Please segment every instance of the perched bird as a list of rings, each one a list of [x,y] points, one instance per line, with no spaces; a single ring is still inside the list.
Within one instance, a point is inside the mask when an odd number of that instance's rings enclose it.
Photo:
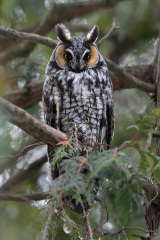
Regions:
[[[64,132],[69,136],[70,136],[74,128],[76,130],[77,138],[82,147],[83,151],[91,152],[95,144],[100,143],[97,145],[106,145],[108,150],[111,144],[114,128],[114,106],[112,92],[112,84],[108,73],[108,69],[105,61],[98,49],[95,43],[98,37],[99,30],[97,26],[94,26],[85,37],[72,37],[70,32],[65,25],[61,24],[56,25],[56,30],[59,41],[51,56],[46,69],[46,79],[43,88],[43,101],[45,122],[49,125]],[[54,149],[52,146],[48,145],[48,157],[50,163],[53,157]],[[52,178],[55,179],[59,176],[59,170],[55,166],[55,170],[52,170]]]

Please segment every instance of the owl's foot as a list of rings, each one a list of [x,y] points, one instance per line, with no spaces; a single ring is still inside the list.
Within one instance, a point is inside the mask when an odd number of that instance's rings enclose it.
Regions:
[[[82,157],[81,161],[80,159],[80,164],[78,169],[77,176],[81,171],[82,167],[84,164],[86,160],[86,158]]]
[[[58,146],[63,145],[63,146],[72,148],[72,147],[68,140],[64,141],[61,141],[56,144]]]

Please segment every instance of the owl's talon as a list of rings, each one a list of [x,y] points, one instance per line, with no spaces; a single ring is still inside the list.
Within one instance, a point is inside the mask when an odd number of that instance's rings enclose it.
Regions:
[[[77,176],[79,174],[81,170],[83,165],[85,162],[86,158],[82,157],[81,161],[80,159],[80,164],[78,169]]]
[[[61,141],[56,144],[58,146],[63,145],[63,146],[72,148],[72,147],[68,140],[64,141]]]

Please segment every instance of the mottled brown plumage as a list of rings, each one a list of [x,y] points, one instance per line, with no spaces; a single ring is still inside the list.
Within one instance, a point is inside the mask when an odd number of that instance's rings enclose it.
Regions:
[[[89,32],[85,38],[79,37],[72,37],[68,29],[62,24],[58,24],[56,27],[57,34],[59,41],[50,59],[46,69],[46,78],[43,89],[43,95],[44,113],[45,121],[47,124],[64,132],[70,136],[74,128],[76,128],[78,140],[82,146],[83,152],[86,151],[91,152],[96,142],[108,144],[108,149],[111,144],[114,127],[114,107],[112,93],[112,84],[108,74],[108,69],[106,64],[95,43],[98,36],[98,27],[96,26]],[[54,149],[50,146],[48,146],[48,157],[50,162],[52,161]],[[57,168],[52,175],[54,179],[59,175]]]

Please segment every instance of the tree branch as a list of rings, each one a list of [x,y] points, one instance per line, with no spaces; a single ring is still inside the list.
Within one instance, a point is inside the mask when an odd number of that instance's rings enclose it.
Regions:
[[[20,157],[24,156],[27,152],[28,150],[29,152],[29,146],[32,146],[40,143],[40,142],[38,143],[36,139],[30,139],[29,137],[29,140],[23,142],[15,152],[14,150],[10,152],[10,156],[6,156],[0,157],[0,161],[1,162],[3,162],[0,165],[0,175],[6,168],[10,168],[14,166],[17,162],[19,157]],[[3,158],[3,161],[1,161],[2,160]]]
[[[47,157],[48,156],[44,155],[34,162],[29,165],[27,169],[22,170],[15,175],[11,177],[1,186],[0,190],[3,191],[7,191],[14,188],[16,186],[20,184],[27,179],[32,178],[37,176],[38,172],[38,171],[47,161]]]
[[[3,95],[1,96],[4,98],[14,104],[24,109],[30,108],[31,107],[36,104],[40,101],[42,100],[42,90],[44,82],[44,79],[41,79],[37,81],[33,80],[31,82],[21,89],[17,89]]]
[[[116,26],[115,20],[114,18],[111,29],[105,34],[106,35],[102,37],[98,42],[98,48],[100,46],[102,42],[108,38],[112,33],[114,31],[120,28],[119,26]]]
[[[0,201],[8,201],[25,202],[36,201],[43,200],[47,199],[51,197],[51,193],[49,192],[44,192],[38,193],[39,192],[35,193],[30,193],[18,194],[4,193],[0,193]]]
[[[30,42],[28,43],[27,41],[27,43],[21,46],[16,47],[18,48],[13,48],[12,50],[12,48],[5,51],[2,51],[0,54],[0,63],[2,63],[2,64],[18,57],[23,57],[28,56],[28,54],[32,52],[34,49],[36,45],[37,44],[30,43]]]
[[[109,235],[113,236],[111,237],[118,236],[116,235],[120,234],[125,230],[130,230],[141,231],[147,234],[147,233],[154,232],[152,231],[148,231],[140,227],[129,227],[125,226],[127,227],[121,227],[123,228],[115,233]],[[146,238],[146,240],[149,240],[149,238]]]
[[[135,77],[125,71],[125,69],[119,66],[115,63],[108,59],[105,59],[109,67],[113,72],[114,70],[114,72],[121,80],[122,81],[129,83],[133,88],[136,88],[140,90],[148,92],[155,93],[155,87],[154,85],[150,83],[146,83],[143,81],[142,81]]]
[[[151,202],[152,202],[158,205],[160,205],[160,187],[158,184],[157,186],[155,182],[153,182],[153,183],[149,181],[144,181],[142,184],[143,188],[145,191],[147,197],[150,203]]]
[[[66,134],[57,130],[38,120],[22,109],[1,98],[0,99],[0,114],[3,118],[4,119],[17,126],[23,130],[27,133],[39,140],[45,142],[43,143],[49,144],[55,147],[57,142],[63,141],[67,141],[68,139],[66,135]]]
[[[69,4],[68,3],[54,4],[51,10],[47,16],[40,22],[34,30],[34,34],[30,37],[24,34],[23,37],[18,35],[14,32],[16,38],[22,39],[26,41],[37,42],[37,38],[36,34],[46,35],[57,23],[65,21],[69,21],[78,16],[80,17],[85,15],[86,14],[92,13],[98,10],[111,7],[116,4],[116,3],[122,1],[126,1],[124,0],[98,0],[94,1],[89,1],[73,2]],[[10,49],[7,51],[2,51],[0,55],[0,63],[4,63],[13,59],[17,57],[21,57],[25,55],[25,56],[32,52],[36,45],[31,45],[27,43],[24,46],[15,48],[16,49]],[[5,36],[6,32],[4,35],[4,28],[1,34],[1,35]],[[43,39],[41,37],[41,45],[44,40],[44,36]],[[53,45],[49,39],[48,44],[49,44]],[[65,12],[65,15],[60,13]]]
[[[23,40],[36,43],[42,44],[44,45],[52,48],[56,46],[57,43],[58,42],[50,38],[41,36],[37,34],[31,33],[21,32],[14,30],[13,29],[1,26],[0,27],[0,35],[2,35],[8,38],[12,41],[21,41]]]
[[[35,148],[36,147],[38,147],[45,144],[42,142],[37,142],[39,143],[35,143],[25,146],[21,151],[14,155],[10,156],[6,156],[0,157],[0,161],[2,159],[17,159],[23,156],[29,151]]]

